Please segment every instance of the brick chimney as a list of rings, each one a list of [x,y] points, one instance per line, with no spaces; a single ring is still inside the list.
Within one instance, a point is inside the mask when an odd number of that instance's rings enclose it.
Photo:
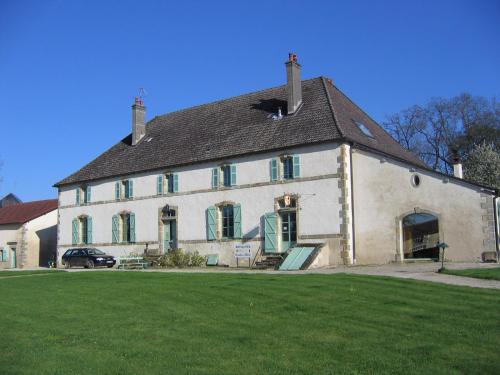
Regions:
[[[463,179],[463,170],[461,161],[457,150],[453,150],[453,164],[454,176],[458,178]]]
[[[289,53],[289,60],[285,63],[287,72],[287,109],[288,107],[287,113],[291,114],[295,113],[302,103],[301,73],[301,65],[297,61],[297,55],[294,53]]]
[[[146,132],[146,122],[145,120],[146,108],[141,97],[135,97],[135,102],[132,106],[132,145],[135,146],[144,136]]]

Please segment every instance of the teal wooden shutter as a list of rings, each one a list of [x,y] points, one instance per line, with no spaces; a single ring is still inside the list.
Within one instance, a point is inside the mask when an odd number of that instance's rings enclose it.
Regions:
[[[164,176],[162,175],[158,175],[157,178],[157,195],[159,195],[163,194],[163,182]]]
[[[135,225],[135,215],[134,213],[130,213],[129,216],[130,222],[129,226],[130,234],[130,242],[136,242]]]
[[[80,187],[77,187],[76,190],[76,204],[79,205],[80,203]]]
[[[128,180],[127,185],[128,194],[127,198],[133,198],[133,180]]]
[[[118,215],[114,215],[112,218],[112,242],[114,243],[118,243],[119,241],[119,219]]]
[[[72,222],[72,244],[74,245],[78,243],[79,236],[78,232],[79,226],[79,220],[75,218]]]
[[[115,185],[115,199],[118,200],[119,200],[121,195],[120,192],[121,188],[120,190],[120,182],[116,182]]]
[[[172,174],[173,182],[173,192],[178,192],[179,190],[178,174],[177,173],[173,173],[175,174]]]
[[[264,230],[265,234],[264,239],[264,248],[266,252],[277,252],[278,248],[277,224],[277,213],[266,213],[264,219]]]
[[[230,184],[231,186],[235,186],[236,184],[236,165],[231,165],[230,168]]]
[[[212,171],[212,188],[217,188],[219,185],[219,168],[213,168]]]
[[[91,217],[87,217],[87,242],[88,244],[92,244],[92,224],[93,222]]]
[[[4,247],[3,250],[2,258],[4,259],[1,259],[5,262],[7,262],[9,259],[9,255],[10,249],[8,247]]]
[[[210,240],[214,240],[216,239],[217,229],[217,211],[216,207],[212,206],[207,209],[207,239]]]
[[[279,168],[279,162],[277,158],[274,158],[270,160],[270,167],[271,181],[277,181],[279,178],[279,171],[278,166]]]
[[[293,177],[295,178],[299,178],[301,175],[300,156],[298,155],[294,155],[293,158]]]
[[[91,186],[87,186],[85,192],[86,196],[85,197],[85,203],[90,203],[91,201]]]
[[[241,205],[237,204],[233,206],[234,229],[234,238],[242,238],[242,230]]]

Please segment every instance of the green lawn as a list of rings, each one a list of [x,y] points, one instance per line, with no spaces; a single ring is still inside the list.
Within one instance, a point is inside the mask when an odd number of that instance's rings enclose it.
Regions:
[[[500,373],[498,350],[500,346],[500,291],[466,288],[391,278],[349,275],[286,275],[143,273],[137,272],[63,272],[42,276],[0,279],[0,374],[7,374],[272,374],[365,374]]]
[[[61,270],[51,269],[47,269],[45,270],[36,270],[16,271],[0,271],[0,278],[6,277],[17,276],[33,275],[38,274],[44,274],[58,272],[65,272]]]
[[[444,273],[448,274],[468,277],[484,279],[500,280],[500,267],[498,268],[491,268],[473,269],[453,270],[449,269],[445,269]]]

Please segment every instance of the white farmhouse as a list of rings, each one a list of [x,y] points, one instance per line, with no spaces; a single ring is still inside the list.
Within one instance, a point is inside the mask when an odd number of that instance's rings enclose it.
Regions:
[[[132,133],[78,171],[54,185],[59,189],[59,217],[58,250],[59,257],[69,248],[89,244],[116,256],[147,250],[161,254],[175,248],[218,256],[221,264],[236,265],[235,247],[243,243],[250,246],[252,259],[289,254],[291,249],[307,246],[316,249],[302,262],[306,266],[400,262],[417,258],[439,258],[438,242],[446,242],[449,246],[445,258],[456,261],[480,261],[485,257],[495,257],[498,250],[496,219],[497,190],[461,179],[460,164],[454,177],[432,171],[415,156],[404,149],[372,119],[337,88],[329,79],[322,77],[301,81],[301,67],[292,53],[286,63],[288,84],[155,117],[146,123],[146,107],[139,97],[132,107]]]

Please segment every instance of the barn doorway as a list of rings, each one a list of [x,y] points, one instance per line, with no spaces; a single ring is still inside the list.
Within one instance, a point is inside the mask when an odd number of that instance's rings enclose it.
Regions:
[[[437,216],[427,213],[413,213],[404,217],[402,221],[403,233],[403,247],[404,259],[439,259],[439,247],[437,246],[439,242],[439,224]]]

